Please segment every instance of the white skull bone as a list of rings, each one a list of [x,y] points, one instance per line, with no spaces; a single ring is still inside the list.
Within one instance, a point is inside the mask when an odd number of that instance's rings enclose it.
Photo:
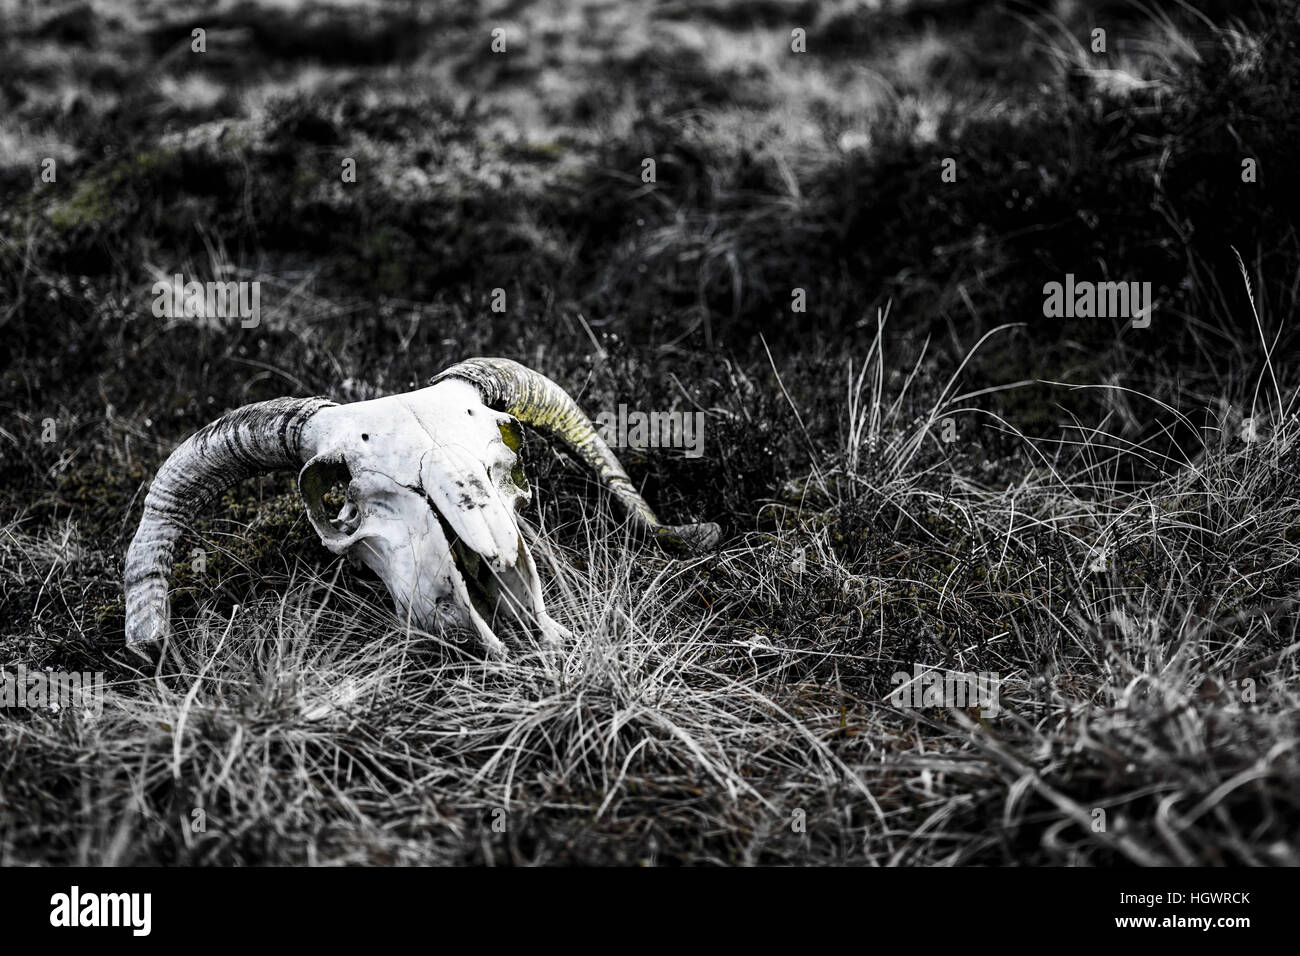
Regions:
[[[551,379],[506,358],[470,358],[439,373],[428,387],[402,395],[341,406],[322,398],[279,398],[243,406],[198,430],[172,452],[151,483],[140,522],[127,553],[124,577],[128,645],[160,639],[169,632],[168,579],[176,547],[196,510],[238,481],[266,471],[296,469],[311,523],[328,549],[367,564],[383,579],[398,609],[415,624],[431,629],[472,630],[492,653],[505,650],[494,628],[501,625],[554,640],[568,633],[545,613],[536,566],[523,540],[516,513],[530,496],[518,454],[523,423],[558,441],[594,472],[627,513],[630,523],[670,549],[700,551],[717,543],[721,531],[715,523],[668,525],[661,523],[574,399]],[[324,497],[338,483],[346,490],[342,509],[331,518]]]
[[[303,429],[303,445],[316,453],[303,468],[299,480],[310,521],[328,550],[363,562],[383,580],[400,614],[422,628],[473,629],[492,653],[505,650],[495,630],[504,622],[553,641],[566,632],[546,614],[536,567],[520,532],[516,515],[531,497],[519,461],[520,426],[513,416],[485,407],[475,386],[458,379],[448,379],[415,392],[320,410]],[[322,495],[331,485],[347,481],[343,509],[333,518],[327,514]]]

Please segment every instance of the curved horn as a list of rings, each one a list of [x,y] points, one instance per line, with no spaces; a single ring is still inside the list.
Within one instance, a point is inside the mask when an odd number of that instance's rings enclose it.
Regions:
[[[501,358],[472,358],[452,366],[430,380],[430,385],[449,378],[461,379],[477,387],[485,404],[559,439],[593,469],[625,509],[633,523],[649,531],[663,544],[697,550],[710,548],[719,540],[721,530],[717,524],[705,523],[671,526],[662,524],[635,488],[619,461],[571,396],[551,379],[516,362]]]
[[[301,467],[304,457],[301,450],[303,425],[320,409],[335,404],[323,398],[296,399],[282,398],[244,406],[205,426],[180,445],[160,468],[148,492],[141,521],[127,553],[124,578],[126,602],[126,643],[163,638],[168,628],[167,582],[175,543],[198,509],[226,488],[246,478],[267,471]]]

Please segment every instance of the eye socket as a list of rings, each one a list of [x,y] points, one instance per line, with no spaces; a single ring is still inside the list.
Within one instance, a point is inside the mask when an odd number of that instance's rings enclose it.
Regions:
[[[369,437],[368,433],[362,433],[361,437],[363,441],[368,441]]]
[[[523,432],[518,422],[512,418],[507,418],[498,421],[499,431],[503,442],[509,450],[515,453],[509,477],[516,486],[525,493],[529,492],[529,485],[524,471],[522,457],[520,453],[523,445]]]
[[[521,449],[523,442],[523,433],[518,423],[513,419],[498,421],[499,429],[502,440],[509,449],[517,453]]]
[[[307,464],[299,475],[299,486],[308,511],[309,520],[322,537],[340,538],[352,534],[360,524],[360,514],[347,494],[353,477],[343,460],[324,460],[318,458]]]

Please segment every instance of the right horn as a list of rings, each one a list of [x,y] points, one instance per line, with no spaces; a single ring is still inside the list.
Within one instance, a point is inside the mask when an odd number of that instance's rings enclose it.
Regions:
[[[589,466],[625,509],[632,522],[650,532],[660,544],[697,551],[712,548],[720,538],[720,527],[712,522],[671,526],[663,524],[635,488],[618,460],[581,409],[562,387],[547,377],[512,360],[480,357],[472,358],[452,366],[430,380],[430,385],[451,378],[467,381],[478,389],[485,405],[513,416],[522,422],[560,440]]]
[[[126,610],[126,643],[161,639],[168,631],[168,581],[175,544],[199,508],[225,489],[246,478],[269,471],[301,468],[303,460],[302,435],[304,425],[319,409],[335,404],[323,398],[282,398],[244,406],[205,426],[176,448],[156,474],[146,497],[142,519],[126,555],[124,579]]]

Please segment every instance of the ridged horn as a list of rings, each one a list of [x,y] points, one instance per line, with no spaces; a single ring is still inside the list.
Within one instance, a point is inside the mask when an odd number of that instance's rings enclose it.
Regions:
[[[175,449],[158,471],[146,497],[142,519],[126,555],[124,582],[126,602],[126,643],[159,639],[167,633],[169,616],[167,586],[175,543],[198,510],[223,490],[244,479],[268,471],[300,468],[304,459],[301,447],[303,426],[319,409],[335,404],[323,398],[282,398],[243,406],[204,427]]]
[[[486,406],[504,412],[562,442],[589,466],[625,509],[631,521],[651,533],[661,544],[694,550],[713,548],[720,536],[720,527],[713,523],[686,524],[673,526],[663,524],[635,488],[619,461],[571,396],[553,380],[512,360],[480,357],[466,360],[447,369],[430,380],[430,385],[451,378],[467,381],[478,389]]]

